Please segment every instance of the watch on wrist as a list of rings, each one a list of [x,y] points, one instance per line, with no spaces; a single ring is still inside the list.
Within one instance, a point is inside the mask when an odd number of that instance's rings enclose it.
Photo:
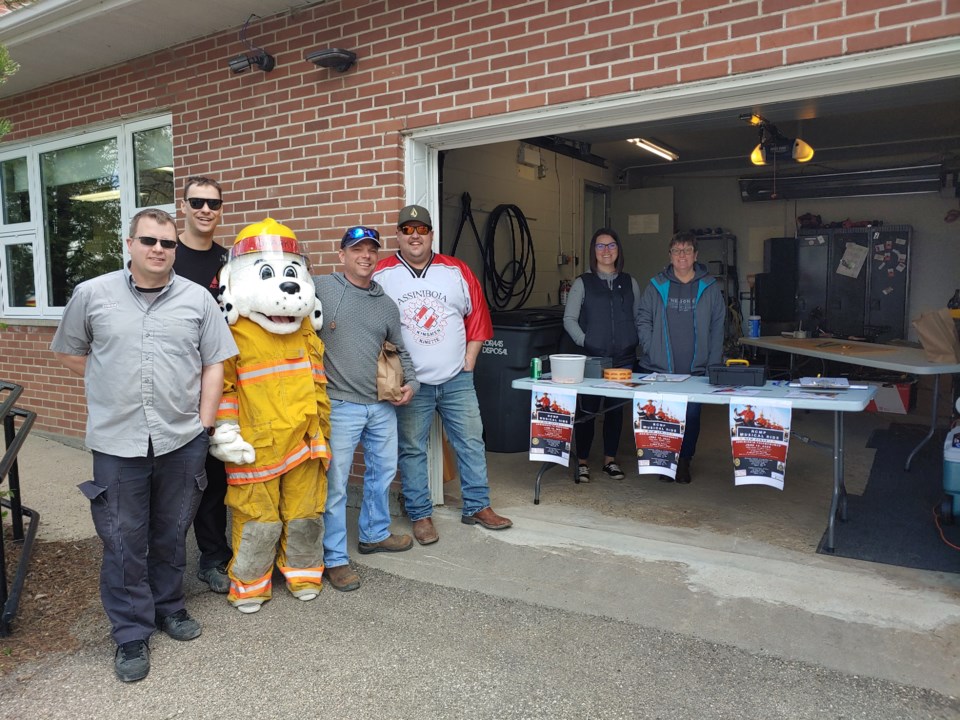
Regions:
[[[209,436],[213,436],[214,435],[216,430],[216,426],[205,426],[204,429],[205,430],[207,435]]]

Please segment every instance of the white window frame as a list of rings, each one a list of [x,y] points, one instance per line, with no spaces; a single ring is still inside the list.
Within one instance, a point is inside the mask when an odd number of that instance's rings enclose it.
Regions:
[[[27,173],[30,198],[30,222],[5,225],[0,222],[0,320],[47,319],[56,320],[62,318],[63,306],[50,306],[47,294],[47,282],[42,188],[40,177],[40,156],[47,152],[89,143],[113,139],[117,144],[117,170],[120,181],[120,227],[116,229],[121,239],[125,239],[130,220],[138,211],[135,197],[136,187],[133,136],[136,132],[172,125],[172,115],[165,114],[77,132],[52,139],[47,138],[0,149],[0,162],[23,157],[27,158]],[[11,245],[32,243],[36,302],[36,308],[12,306],[8,303],[6,262],[6,248]],[[174,192],[173,202],[156,206],[176,217],[176,197]],[[122,243],[124,265],[129,258],[125,243]]]

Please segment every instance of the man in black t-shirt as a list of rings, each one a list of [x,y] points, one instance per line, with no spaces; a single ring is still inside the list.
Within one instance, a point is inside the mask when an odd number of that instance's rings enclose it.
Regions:
[[[191,176],[186,179],[180,210],[184,217],[184,230],[180,235],[173,268],[175,273],[209,289],[216,300],[219,292],[218,274],[228,258],[228,250],[214,241],[214,235],[222,216],[222,194],[220,185],[214,180],[200,176]],[[198,577],[209,585],[211,590],[218,593],[227,593],[229,589],[229,578],[226,568],[233,554],[226,540],[226,508],[224,502],[227,484],[224,463],[208,454],[205,464],[207,483],[193,525],[200,553]]]

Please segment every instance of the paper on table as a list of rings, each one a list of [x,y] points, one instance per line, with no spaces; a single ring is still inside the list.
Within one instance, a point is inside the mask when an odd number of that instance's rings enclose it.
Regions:
[[[841,377],[803,377],[799,379],[801,388],[845,388],[849,387],[849,382],[847,378]]]
[[[688,374],[651,373],[639,379],[651,382],[680,382],[692,377]]]

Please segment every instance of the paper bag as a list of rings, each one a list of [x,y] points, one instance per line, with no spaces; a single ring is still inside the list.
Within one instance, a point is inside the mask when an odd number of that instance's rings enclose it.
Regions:
[[[930,362],[955,364],[960,362],[960,341],[955,324],[948,309],[944,308],[938,310],[925,313],[911,322],[917,332],[919,340],[925,352],[926,359]]]
[[[377,366],[377,380],[378,400],[397,401],[402,398],[403,372],[397,348],[394,344],[385,340],[379,354]]]

